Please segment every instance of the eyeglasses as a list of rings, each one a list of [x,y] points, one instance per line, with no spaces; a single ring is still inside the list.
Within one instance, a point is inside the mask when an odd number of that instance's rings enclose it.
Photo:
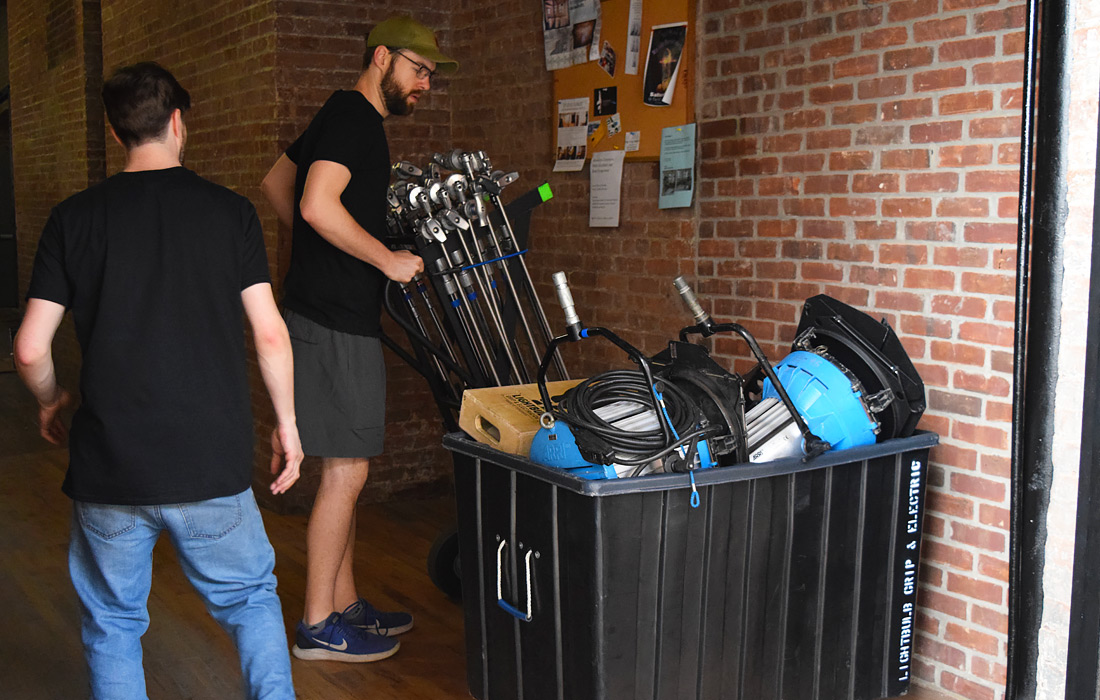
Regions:
[[[425,65],[408,57],[396,50],[394,54],[404,58],[415,66],[416,66],[416,78],[422,80],[426,78],[430,80],[437,78],[437,71],[430,69]]]

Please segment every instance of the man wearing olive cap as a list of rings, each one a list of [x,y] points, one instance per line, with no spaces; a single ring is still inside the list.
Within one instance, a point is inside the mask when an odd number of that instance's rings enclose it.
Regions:
[[[293,344],[298,425],[305,454],[322,457],[322,475],[307,531],[307,575],[304,612],[292,651],[299,658],[361,662],[387,658],[400,646],[392,636],[412,629],[411,614],[379,612],[359,595],[352,569],[355,537],[355,505],[368,474],[369,459],[383,452],[385,373],[379,338],[382,289],[387,278],[405,283],[424,269],[422,259],[408,251],[391,251],[377,239],[384,232],[391,161],[382,121],[391,114],[410,115],[437,72],[453,72],[458,64],[441,53],[433,32],[409,17],[398,16],[380,23],[367,35],[363,69],[353,89],[336,91],[266,176],[260,189],[293,235],[290,264],[284,283],[284,314]]]

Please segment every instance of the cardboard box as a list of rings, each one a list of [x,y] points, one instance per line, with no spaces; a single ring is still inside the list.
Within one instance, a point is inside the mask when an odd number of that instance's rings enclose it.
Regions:
[[[532,439],[540,427],[539,420],[544,410],[537,384],[526,384],[475,389],[467,389],[463,394],[459,418],[459,426],[475,440],[511,454],[528,456]],[[551,397],[557,396],[579,383],[582,379],[547,382],[547,388]]]

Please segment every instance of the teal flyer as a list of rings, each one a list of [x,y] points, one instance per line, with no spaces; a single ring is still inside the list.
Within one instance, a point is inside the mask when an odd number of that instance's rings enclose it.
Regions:
[[[659,209],[679,208],[691,206],[694,188],[695,140],[695,123],[682,126],[669,127],[662,130],[659,180],[660,180]]]

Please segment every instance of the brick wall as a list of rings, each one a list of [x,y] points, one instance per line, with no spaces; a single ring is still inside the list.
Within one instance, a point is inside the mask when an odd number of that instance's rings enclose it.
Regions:
[[[90,3],[51,0],[47,3],[24,0],[11,0],[7,3],[9,72],[11,88],[12,158],[15,165],[13,188],[16,205],[17,271],[20,303],[26,291],[38,238],[53,205],[102,178],[103,140],[102,128],[89,128],[88,84],[96,82],[95,69],[100,47],[83,32],[86,11],[94,23],[96,8]],[[62,382],[74,387],[79,360],[79,351],[70,320],[61,327],[54,350]]]
[[[836,0],[773,2],[701,0],[701,22],[699,276],[709,299],[734,305],[763,344],[779,355],[792,338],[802,299],[824,292],[891,321],[927,384],[929,407],[921,427],[939,432],[942,444],[933,451],[922,563],[915,682],[920,697],[930,687],[975,700],[998,697],[1004,684],[1006,649],[1010,390],[1024,4],[997,0],[899,0],[877,3]]]

